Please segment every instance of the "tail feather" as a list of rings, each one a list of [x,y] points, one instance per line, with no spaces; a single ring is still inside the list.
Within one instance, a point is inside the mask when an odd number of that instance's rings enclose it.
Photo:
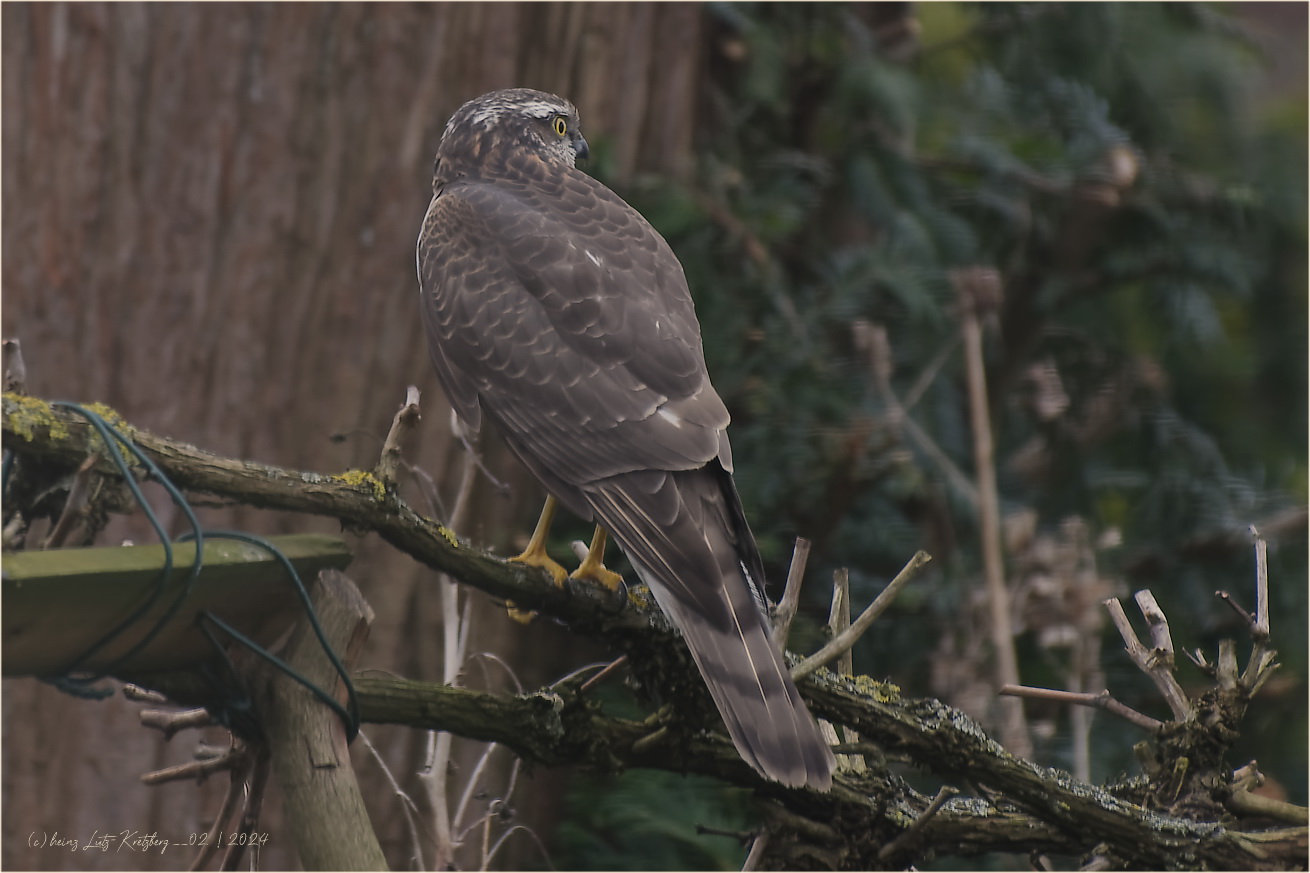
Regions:
[[[789,786],[829,790],[836,760],[795,686],[757,597],[763,585],[758,554],[728,472],[715,464],[698,470],[633,474],[612,478],[587,496],[599,520],[618,541],[668,617],[679,628],[734,743],[744,760],[766,777]]]
[[[774,642],[765,619],[742,584],[748,602],[730,604],[735,627],[726,633],[666,595],[658,581],[649,577],[644,567],[637,570],[650,587],[662,609],[681,631],[734,744],[745,761],[764,776],[788,786],[830,790],[835,759],[801,697]]]

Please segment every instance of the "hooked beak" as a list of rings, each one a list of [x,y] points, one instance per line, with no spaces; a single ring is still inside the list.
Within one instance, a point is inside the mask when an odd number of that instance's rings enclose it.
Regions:
[[[572,146],[578,159],[585,160],[589,158],[589,147],[584,137],[580,134],[575,134],[572,140]]]

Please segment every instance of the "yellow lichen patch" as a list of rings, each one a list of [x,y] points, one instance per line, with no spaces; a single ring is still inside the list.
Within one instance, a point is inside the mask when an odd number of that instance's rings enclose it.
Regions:
[[[128,441],[134,441],[136,429],[127,422],[116,410],[102,403],[94,402],[82,404],[86,410],[97,415],[108,425],[116,430]],[[123,440],[119,440],[119,451],[129,465],[135,466],[139,464],[134,455],[127,447]],[[92,446],[101,445],[98,433],[93,438]]]
[[[114,409],[102,403],[95,402],[83,404],[84,408],[102,418],[106,423],[120,431],[126,436],[131,436],[135,429]]]
[[[437,528],[438,533],[450,543],[454,547],[458,548],[460,545],[458,538],[454,531],[443,525],[439,525]]]
[[[381,501],[386,498],[386,485],[372,473],[368,471],[352,469],[332,478],[349,486],[357,488],[363,487],[372,491],[375,500]]]
[[[860,692],[865,694],[881,703],[890,703],[900,699],[901,689],[894,684],[877,681],[865,675],[854,677],[854,683]]]
[[[638,608],[644,610],[652,608],[654,605],[650,595],[649,589],[644,585],[628,585],[628,597],[629,603]]]
[[[6,426],[16,435],[29,442],[33,441],[39,432],[47,432],[50,439],[57,441],[67,439],[69,435],[67,428],[49,404],[37,398],[11,393],[4,393]]]

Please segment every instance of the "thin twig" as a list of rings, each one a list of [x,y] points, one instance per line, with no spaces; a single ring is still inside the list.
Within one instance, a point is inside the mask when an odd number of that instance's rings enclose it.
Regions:
[[[476,434],[470,436],[457,414],[452,409],[451,416],[451,425],[452,433],[458,438],[473,464],[476,471],[481,472],[494,489],[502,496],[508,496],[510,492],[509,485],[495,477],[486,467],[476,449]],[[456,509],[452,514],[452,518],[458,514],[458,507],[459,501],[457,497],[456,504]],[[456,527],[452,519],[450,526]],[[465,490],[461,484],[461,494]]]
[[[492,677],[484,663],[489,662],[497,664],[502,668],[513,684],[517,694],[524,694],[524,688],[521,681],[510,664],[499,656],[489,651],[482,651],[466,657],[462,651],[459,654],[461,662],[477,663],[482,671],[484,680],[489,687],[492,683]]]
[[[643,753],[657,745],[667,738],[669,731],[669,727],[665,726],[659,728],[653,732],[635,741],[632,746],[633,753]]]
[[[780,646],[786,648],[791,624],[797,612],[804,572],[811,546],[811,541],[803,537],[796,537],[793,554],[787,576],[783,595],[776,609],[774,624],[774,637]]]
[[[485,854],[480,869],[485,870],[489,869],[490,864],[509,837],[518,832],[523,832],[530,836],[537,846],[551,871],[555,869],[550,860],[547,848],[535,831],[525,825],[515,825],[501,835]]]
[[[142,725],[159,730],[164,733],[166,740],[170,739],[177,733],[183,730],[210,726],[214,724],[211,714],[206,710],[202,708],[182,711],[168,711],[148,709],[139,711],[139,718]]]
[[[170,701],[166,696],[156,691],[129,683],[123,686],[122,692],[124,697],[132,701],[151,703],[159,705],[167,705]]]
[[[200,852],[192,863],[190,870],[194,871],[202,869],[217,852],[219,847],[219,838],[227,821],[231,818],[239,798],[244,791],[246,779],[254,762],[249,756],[242,755],[238,762],[240,766],[233,769],[229,785],[217,815],[209,831]]]
[[[3,341],[4,377],[4,391],[25,394],[26,368],[22,354],[20,341],[16,338],[11,338]]]
[[[1239,790],[1231,793],[1225,802],[1228,809],[1241,816],[1270,818],[1297,825],[1306,826],[1310,812],[1305,806],[1300,806],[1284,801],[1245,791]]]
[[[1135,593],[1134,599],[1147,622],[1152,641],[1153,659],[1171,669],[1175,667],[1174,648],[1166,616],[1149,590],[1144,588]]]
[[[430,473],[424,469],[408,462],[401,458],[401,462],[405,469],[415,480],[433,518],[446,520],[446,510],[435,481]]]
[[[1185,694],[1167,665],[1156,662],[1151,652],[1141,643],[1131,625],[1118,598],[1109,598],[1103,602],[1124,642],[1126,651],[1135,665],[1151,679],[1167,702],[1176,721],[1185,721],[1190,713],[1191,707]]]
[[[626,661],[626,655],[622,655],[598,672],[579,687],[578,694],[580,696],[586,693],[623,665]]]
[[[835,638],[851,626],[849,571],[846,567],[834,570],[833,591],[827,627],[831,638]],[[853,671],[853,655],[849,648],[836,659],[836,672],[840,675],[850,675]]]
[[[1257,618],[1247,611],[1239,604],[1235,600],[1227,591],[1219,590],[1214,593],[1219,598],[1238,615],[1247,626],[1254,636],[1258,622]]]
[[[930,386],[958,346],[960,342],[960,336],[956,334],[950,334],[933,358],[923,369],[901,401],[904,411],[908,412],[915,406]]]
[[[847,568],[840,568],[834,572],[833,595],[827,627],[831,637],[838,636],[849,628],[851,623],[849,572]],[[852,729],[843,725],[840,733],[835,725],[821,719],[819,723],[829,746],[840,744],[844,738],[846,742],[859,742],[859,735]],[[838,770],[862,772],[867,768],[864,759],[859,755],[851,756],[838,754]],[[854,671],[852,648],[848,649],[837,658],[835,670],[841,675],[853,675]]]
[[[979,503],[978,490],[953,461],[919,425],[909,413],[937,375],[961,340],[957,334],[946,342],[926,368],[922,371],[904,400],[897,395],[892,385],[891,374],[891,351],[887,341],[885,328],[865,322],[856,322],[864,328],[857,333],[856,340],[867,347],[872,380],[888,410],[888,419],[939,467],[948,482],[976,508]]]
[[[414,429],[421,417],[420,408],[420,392],[416,386],[411,385],[407,387],[405,400],[395,415],[383,445],[376,471],[378,478],[389,487],[396,483],[396,475],[401,463],[401,442],[405,435]]]
[[[1257,641],[1263,641],[1268,639],[1270,634],[1270,619],[1268,573],[1267,544],[1253,524],[1249,529],[1255,543],[1256,555],[1257,597],[1257,605],[1256,624],[1253,633]]]
[[[916,838],[926,825],[940,810],[951,797],[959,794],[959,790],[951,786],[942,786],[927,808],[898,836],[879,850],[879,860],[885,861],[890,858],[899,850]]]
[[[763,857],[769,841],[769,831],[761,831],[753,840],[746,859],[741,869],[742,873],[757,870]]]
[[[234,769],[242,764],[247,756],[242,748],[234,746],[228,753],[211,758],[197,760],[147,773],[140,777],[141,781],[148,785],[158,785],[168,782],[192,779],[202,781],[212,774]]]
[[[1164,727],[1163,723],[1124,704],[1111,696],[1108,689],[1096,694],[1085,692],[1076,692],[1027,686],[1005,685],[999,690],[999,694],[1004,695],[1063,702],[1091,708],[1101,709],[1118,716],[1148,731],[1155,732]]]
[[[424,861],[417,817],[420,813],[416,804],[400,785],[374,745],[361,730],[357,736],[363,743],[381,770],[396,796],[401,800],[401,807],[405,816],[411,841],[412,857],[418,869],[423,869]]]
[[[1221,639],[1218,646],[1218,658],[1216,668],[1216,680],[1218,688],[1224,691],[1232,691],[1236,689],[1239,681],[1235,640],[1229,639]]]
[[[825,645],[817,652],[804,660],[792,669],[792,679],[798,680],[831,661],[849,649],[890,605],[900,591],[932,557],[920,549],[897,575],[855,621],[844,631]]]
[[[78,522],[82,521],[86,516],[86,508],[89,501],[93,469],[101,459],[97,453],[87,457],[74,474],[63,509],[57,522],[41,546],[42,551],[61,547]]]
[[[461,831],[461,825],[470,802],[477,792],[476,790],[493,752],[499,747],[497,743],[490,743],[486,747],[470,775],[465,785],[450,824],[451,831],[455,836],[455,845],[461,844],[468,831],[475,827],[476,822],[467,829]]]
[[[1253,696],[1278,666],[1274,661],[1276,654],[1269,646],[1270,634],[1269,589],[1267,553],[1267,543],[1253,524],[1249,529],[1255,545],[1256,569],[1256,615],[1248,624],[1254,642],[1248,664],[1240,679],[1241,686]]]
[[[1018,684],[1020,680],[1011,613],[1011,594],[1005,580],[1000,524],[1000,501],[996,473],[995,440],[992,432],[983,341],[983,321],[997,310],[1002,292],[1001,276],[997,270],[985,267],[969,267],[952,270],[949,275],[955,288],[963,351],[975,474],[978,496],[979,536],[988,601],[992,647],[995,654],[996,685]],[[1003,700],[1000,730],[1002,744],[1016,756],[1027,758],[1032,756],[1032,743],[1021,700]]]
[[[1204,652],[1199,648],[1192,651],[1184,651],[1184,655],[1200,670],[1208,676],[1213,677],[1215,674],[1215,666],[1209,662]]]
[[[452,865],[454,852],[458,842],[454,836],[457,818],[452,818],[447,794],[449,766],[454,739],[449,732],[431,731],[428,735],[427,753],[424,767],[419,777],[431,807],[436,854],[434,861],[434,869],[446,869]],[[468,641],[468,629],[461,617],[459,588],[449,576],[443,573],[438,575],[443,627],[443,683],[456,686],[463,663]],[[469,440],[456,414],[452,410],[450,427],[465,449],[461,470],[461,477],[448,525],[457,530],[462,528],[468,514],[478,470],[482,470],[493,484],[502,487],[482,466],[474,444]],[[471,599],[465,596],[466,606]]]
[[[267,746],[260,744],[252,750],[254,759],[247,781],[247,798],[238,833],[250,834],[256,832],[262,811],[262,805],[271,768],[271,759]],[[259,870],[259,844],[252,841],[238,841],[231,842],[220,866],[221,871],[233,871],[237,869],[247,847],[252,847],[251,869]]]

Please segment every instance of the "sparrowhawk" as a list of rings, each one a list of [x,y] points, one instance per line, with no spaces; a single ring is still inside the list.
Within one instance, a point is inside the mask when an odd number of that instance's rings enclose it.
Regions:
[[[829,789],[835,759],[790,677],[763,610],[764,568],[733,482],[727,410],[707,376],[699,325],[681,264],[661,235],[614,191],[574,167],[588,153],[574,105],[559,97],[527,88],[492,92],[463,104],[446,125],[436,158],[432,199],[418,239],[417,263],[430,355],[454,410],[471,431],[485,419],[494,423],[515,455],[569,510],[609,531],[684,638],[741,757],[762,774],[785,785]],[[540,550],[543,522],[533,543]],[[594,547],[589,566],[599,567]]]

